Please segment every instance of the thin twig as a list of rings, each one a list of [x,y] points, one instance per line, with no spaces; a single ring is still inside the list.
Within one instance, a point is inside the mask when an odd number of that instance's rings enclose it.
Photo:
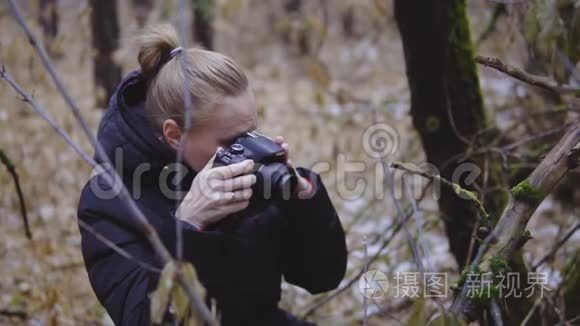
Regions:
[[[30,106],[36,114],[38,114],[44,121],[48,123],[51,128],[60,135],[75,152],[84,160],[88,162],[93,166],[98,164],[84,150],[73,141],[69,134],[52,119],[45,109],[33,100],[32,96],[27,93],[11,76],[6,70],[3,65],[0,69],[0,78],[7,82],[12,89],[19,95],[22,101]]]
[[[314,45],[313,50],[310,54],[311,57],[318,60],[319,55],[323,47],[328,35],[329,21],[329,14],[327,6],[327,0],[316,0],[322,12],[321,36],[319,34],[319,39],[316,45]],[[309,20],[309,16],[310,12],[308,13],[303,10],[299,10],[299,18],[306,22]]]
[[[0,161],[6,168],[11,176],[14,182],[17,194],[19,200],[19,204],[20,210],[24,225],[25,234],[28,239],[32,239],[32,236],[29,224],[25,202],[24,197],[19,180],[19,177],[15,167],[11,160],[9,159],[2,149],[0,149]]]
[[[180,180],[184,173],[182,164],[183,156],[192,122],[192,102],[190,90],[191,85],[184,83],[183,87],[184,107],[184,129],[181,135],[176,157],[177,167],[177,175],[181,178],[177,179]],[[189,71],[189,66],[186,43],[186,24],[187,0],[179,0],[179,13],[178,17],[179,33],[179,42],[182,49],[178,56],[179,62],[184,76],[189,75],[185,72]],[[183,244],[182,225],[180,219],[175,219],[176,233],[176,256],[177,260],[181,260],[183,256]],[[178,183],[177,188],[178,195],[181,193],[181,183]],[[175,204],[179,206],[180,202],[179,201]]]
[[[492,299],[490,303],[490,311],[491,317],[495,326],[503,326],[503,323],[501,309],[498,303],[497,299]]]
[[[364,258],[365,262],[364,265],[363,274],[367,272],[368,270],[369,263],[368,256],[368,248],[366,236],[363,237],[364,254]],[[363,296],[363,326],[367,326],[368,324],[367,309],[367,295]]]
[[[580,124],[575,123],[567,132],[553,149],[547,155],[526,180],[521,183],[529,185],[525,190],[519,189],[516,196],[512,196],[508,205],[493,230],[486,238],[480,247],[477,254],[470,267],[470,271],[474,271],[477,266],[483,272],[490,271],[490,257],[507,259],[522,246],[522,242],[526,236],[524,230],[528,223],[530,218],[544,198],[548,195],[570,169],[566,158],[570,155],[570,151],[580,143]],[[464,312],[468,292],[467,287],[463,286],[450,308],[451,312],[456,314]]]
[[[497,3],[510,5],[513,4],[520,4],[528,2],[530,0],[488,0],[488,1]]]
[[[396,303],[392,306],[383,307],[379,307],[376,302],[373,303],[377,306],[377,310],[375,312],[371,313],[369,317],[378,316],[391,319],[398,323],[400,325],[408,325],[402,321],[394,316],[392,314],[403,311],[412,306],[414,301],[408,297],[406,297],[401,301]]]
[[[492,16],[487,23],[485,27],[475,43],[476,47],[478,47],[490,36],[494,33],[496,29],[496,25],[498,21],[501,16],[507,14],[506,7],[504,3],[499,3],[495,5]]]
[[[577,70],[576,65],[567,55],[565,52],[558,48],[556,52],[560,60],[569,72],[571,77],[572,77],[577,84],[580,84],[580,72]]]
[[[159,273],[162,271],[160,269],[138,259],[122,248],[118,246],[96,230],[92,226],[85,222],[81,219],[79,219],[78,222],[81,227],[82,228],[93,235],[97,239],[120,255],[128,260],[133,262],[147,270],[152,272]]]
[[[0,309],[0,315],[5,316],[10,318],[14,318],[14,317],[24,321],[25,320],[28,318],[28,313],[25,311],[18,310]]]
[[[72,148],[80,155],[83,160],[93,167],[97,167],[98,165],[79,145],[74,142],[70,136],[64,129],[57,125],[53,118],[49,115],[47,111],[27,93],[23,89],[11,76],[4,68],[0,72],[0,77],[9,84],[18,95],[20,96],[24,103],[28,104],[33,110],[36,113],[56,131],[65,141]],[[102,242],[117,252],[116,248],[111,246],[112,242]],[[87,230],[96,236],[99,233],[95,230],[91,231]],[[100,234],[96,238],[105,237]],[[79,224],[83,223],[79,218]],[[130,260],[137,260],[134,257]]]
[[[525,144],[542,139],[543,138],[549,137],[562,132],[566,130],[570,125],[571,124],[565,124],[564,126],[558,127],[554,129],[543,132],[537,134],[531,135],[513,143],[502,147],[500,148],[505,151],[509,151],[515,148],[520,147]]]
[[[443,85],[444,91],[445,105],[448,117],[449,122],[451,129],[458,139],[466,145],[470,145],[472,142],[466,137],[462,135],[456,126],[451,105],[451,102],[449,96],[449,89],[447,83],[447,78],[443,76]]]
[[[580,314],[577,315],[571,319],[566,321],[566,325],[574,325],[574,323],[578,321],[579,319],[580,321]]]
[[[383,169],[384,173],[383,183],[387,185],[389,194],[395,205],[397,212],[399,216],[405,216],[402,206],[395,193],[395,175],[394,170],[389,169],[389,164],[385,156],[381,155],[378,159]],[[422,278],[425,272],[424,268],[415,240],[411,235],[408,229],[406,219],[403,219],[403,225],[402,225],[406,240],[410,248],[418,270]],[[372,107],[371,116],[373,124],[378,125],[377,113],[376,109]]]
[[[324,45],[327,38],[329,26],[329,14],[327,4],[327,0],[319,0],[319,4],[321,8],[322,12],[323,19],[322,28],[322,35],[321,35],[318,43],[315,50],[315,56],[318,57]]]
[[[545,77],[533,75],[515,67],[506,64],[499,59],[491,57],[477,56],[475,62],[495,69],[519,80],[528,84],[559,94],[579,91],[580,89],[563,86],[558,85],[556,82]]]
[[[572,125],[574,122],[562,126],[526,137],[518,141],[498,147],[494,146],[487,146],[469,153],[460,153],[453,156],[446,160],[442,165],[442,169],[443,169],[452,162],[467,159],[475,155],[479,155],[489,153],[493,153],[497,154],[501,157],[503,170],[508,168],[508,157],[519,159],[522,159],[522,157],[510,152],[514,149],[522,146],[528,143],[552,136],[561,132]]]
[[[520,325],[520,326],[524,326],[527,324],[534,314],[535,311],[541,302],[542,301],[542,297],[538,297],[535,301],[533,305],[522,321]]]
[[[365,218],[367,218],[372,215],[366,214],[366,212],[372,208],[374,208],[374,205],[379,201],[377,198],[373,197],[369,203],[365,206],[357,211],[356,214],[351,217],[349,223],[344,225],[345,234],[347,235],[351,232],[352,228],[360,222]]]
[[[553,258],[555,253],[563,246],[578,229],[580,229],[580,222],[576,222],[565,234],[552,248],[550,251],[537,262],[532,266],[532,270],[535,270],[541,265],[548,260]]]
[[[418,270],[422,278],[425,271],[419,251],[414,239],[410,233],[407,223],[407,221],[405,218],[402,225],[406,240],[410,248]],[[389,192],[399,215],[402,216],[404,215],[402,207],[399,201],[396,197],[394,189],[395,184],[394,179],[394,170],[389,169],[387,164],[384,160],[382,164],[385,173],[385,179],[390,181],[387,181],[389,189]]]
[[[3,70],[2,79],[4,80],[24,99],[26,103],[46,121],[61,135],[70,146],[77,149],[77,153],[79,153],[84,160],[94,168],[98,168],[98,164],[83,151],[70,137],[63,129],[56,125],[54,121],[42,106],[39,105],[29,94],[25,93],[21,86],[17,84],[7,72]],[[110,241],[104,236],[80,219],[77,221],[81,227],[92,234],[105,245],[121,255],[122,256],[153,272],[159,272],[159,269],[137,259],[127,252]],[[109,176],[108,171],[104,176]],[[108,182],[114,182],[107,178]]]
[[[31,31],[19,8],[15,0],[8,0],[12,13],[25,34],[31,45],[35,50],[42,61],[43,65],[53,81],[57,89],[64,99],[85,134],[94,148],[98,159],[108,165],[113,166],[104,149],[93,134],[75,102],[73,100],[60,77],[56,72],[43,46],[38,41]],[[121,190],[119,194],[121,201],[125,203],[143,233],[156,253],[162,260],[166,264],[174,261],[171,254],[163,244],[156,230],[149,222],[137,205],[114,169],[111,169],[111,173],[104,173],[105,180],[108,184],[113,186],[117,184],[121,185]],[[192,309],[198,312],[204,320],[213,325],[216,324],[207,307],[199,295],[193,288],[193,284],[187,284],[178,272],[176,279],[185,289],[191,304]]]
[[[391,167],[395,169],[399,169],[404,171],[424,177],[435,182],[439,182],[448,187],[454,191],[456,195],[463,199],[471,201],[478,210],[481,219],[486,219],[488,215],[485,209],[481,204],[476,195],[472,192],[463,188],[459,185],[447,180],[439,175],[434,175],[425,171],[420,170],[399,162],[391,162]]]
[[[417,241],[422,253],[425,260],[426,269],[430,271],[429,254],[428,250],[423,240],[423,235],[422,229],[424,225],[423,212],[420,207],[417,199],[413,196],[411,188],[407,182],[403,182],[403,186],[405,189],[408,200],[411,204],[413,210],[412,214],[415,218],[417,227],[416,234]],[[429,180],[429,184],[433,181]]]
[[[360,280],[360,278],[364,273],[365,267],[367,264],[366,262],[365,264],[358,273],[351,278],[349,280],[346,284],[333,292],[320,301],[310,308],[304,313],[303,318],[305,319],[311,315],[317,310],[343,293],[348,289],[354,284]],[[407,215],[399,217],[399,221],[395,224],[394,223],[394,228],[389,237],[384,239],[383,242],[375,254],[368,260],[368,264],[370,264],[380,257],[383,251],[395,237],[400,230],[403,224],[412,214],[412,210],[408,209]]]
[[[189,133],[192,123],[192,101],[190,89],[190,85],[186,83],[183,85],[184,105],[185,114],[184,119],[184,129],[180,139],[179,145],[176,158],[177,164],[177,175],[183,176],[183,164],[181,164]],[[179,29],[180,45],[182,49],[178,56],[180,64],[185,76],[188,74],[184,73],[189,70],[189,63],[187,54],[186,39],[186,16],[187,7],[186,0],[179,0]],[[204,320],[213,322],[213,316],[199,295],[190,284],[186,284],[181,273],[177,273],[176,278],[181,284],[192,302]],[[175,221],[176,229],[176,255],[178,260],[181,260],[183,256],[183,233],[181,222],[177,217]],[[179,183],[177,189],[179,194],[181,191],[181,183]]]

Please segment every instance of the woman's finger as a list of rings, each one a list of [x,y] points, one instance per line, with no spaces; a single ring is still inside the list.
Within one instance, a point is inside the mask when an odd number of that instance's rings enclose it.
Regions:
[[[238,190],[220,193],[219,198],[216,203],[217,206],[226,206],[234,202],[249,200],[251,198],[252,194],[252,189],[250,188],[246,188]]]
[[[238,201],[230,203],[231,204],[221,206],[220,211],[221,214],[226,215],[234,213],[241,211],[245,209],[249,206],[249,200],[244,200],[242,201]]]
[[[233,178],[240,175],[249,173],[253,169],[254,165],[253,161],[248,159],[241,162],[225,166],[215,167],[208,172],[212,174],[212,177],[224,180]]]
[[[274,138],[274,142],[280,145],[285,151],[285,158],[288,159],[289,155],[289,146],[285,141],[284,137],[282,136],[277,136]]]
[[[208,170],[212,168],[214,163],[214,161],[218,153],[223,150],[221,147],[217,147],[216,150],[213,155],[208,161],[204,167],[203,170]]]
[[[222,181],[221,187],[217,189],[225,192],[229,192],[234,191],[239,189],[248,188],[252,186],[256,181],[256,177],[253,173],[249,175],[240,176]]]
[[[253,192],[251,188],[246,188],[244,189],[239,190],[232,192],[234,193],[234,197],[233,201],[245,201],[249,200],[252,196]]]

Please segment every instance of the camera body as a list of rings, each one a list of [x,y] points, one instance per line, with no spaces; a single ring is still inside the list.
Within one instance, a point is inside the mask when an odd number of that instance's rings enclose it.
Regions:
[[[270,200],[285,200],[290,198],[291,194],[295,191],[297,183],[297,178],[293,170],[286,165],[286,152],[281,146],[273,141],[269,138],[257,132],[249,132],[236,139],[234,143],[228,148],[217,153],[214,161],[214,165],[228,165],[238,163],[251,158],[255,163],[254,168],[252,172],[257,178],[256,182],[252,188],[253,194],[249,205],[254,207],[257,202],[266,202]]]

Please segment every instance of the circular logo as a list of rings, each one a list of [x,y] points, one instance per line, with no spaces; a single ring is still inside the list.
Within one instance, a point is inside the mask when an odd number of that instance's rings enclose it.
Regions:
[[[363,135],[363,148],[368,155],[375,158],[381,158],[393,154],[398,150],[399,142],[399,138],[395,129],[387,124],[382,123],[373,125],[366,129]]]
[[[359,280],[359,288],[362,294],[366,297],[372,299],[380,299],[384,297],[389,287],[389,283],[386,275],[380,271],[376,270],[369,270],[363,274]]]

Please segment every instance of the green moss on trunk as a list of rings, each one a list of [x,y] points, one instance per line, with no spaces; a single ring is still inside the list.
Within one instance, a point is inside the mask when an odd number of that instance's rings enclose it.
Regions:
[[[514,187],[513,187],[511,191],[515,199],[523,201],[531,205],[537,205],[542,200],[543,196],[540,190],[531,184],[528,180],[524,180]]]

